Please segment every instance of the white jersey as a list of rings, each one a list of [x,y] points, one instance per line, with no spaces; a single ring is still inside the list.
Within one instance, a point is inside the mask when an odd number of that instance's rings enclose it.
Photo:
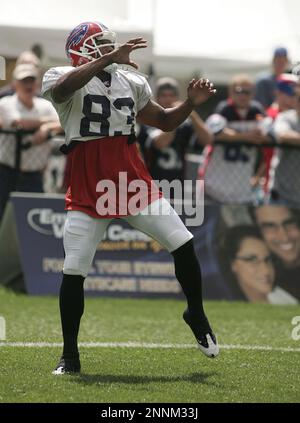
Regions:
[[[255,145],[245,145],[241,143],[229,141],[223,144],[219,144],[206,147],[204,154],[205,159],[204,163],[200,169],[200,178],[204,173],[205,191],[208,197],[217,202],[241,204],[242,203],[252,203],[256,198],[251,185],[250,181],[262,159],[260,151]],[[260,104],[254,101],[249,102],[247,109],[241,110],[229,99],[219,103],[214,114],[207,119],[206,124],[213,134],[217,136],[226,128],[232,129],[237,133],[244,133],[258,129],[265,130],[265,121],[262,128],[262,122],[261,117],[264,116],[264,112]]]
[[[152,94],[149,84],[144,77],[137,73],[119,69],[111,73],[107,74],[108,78],[104,81],[98,77],[94,77],[83,87],[75,92],[69,100],[59,104],[54,101],[52,97],[52,89],[61,76],[75,69],[74,67],[68,66],[63,67],[50,68],[45,74],[43,78],[42,89],[42,93],[45,98],[51,101],[59,116],[61,124],[65,132],[67,146],[73,140],[83,141],[110,136],[129,135],[133,133],[137,114],[148,102]]]
[[[251,203],[253,198],[253,193],[250,181],[251,177],[255,174],[255,169],[258,158],[258,151],[255,147],[244,145],[236,145],[232,142],[223,145],[207,146],[204,151],[204,163],[200,169],[200,172],[204,172],[205,192],[212,200],[223,203],[232,203],[236,204],[247,203]],[[214,134],[218,134],[226,127],[241,133],[257,129],[260,123],[253,119],[251,120],[234,120],[230,121],[218,114],[213,114],[207,119],[206,123],[209,128]]]

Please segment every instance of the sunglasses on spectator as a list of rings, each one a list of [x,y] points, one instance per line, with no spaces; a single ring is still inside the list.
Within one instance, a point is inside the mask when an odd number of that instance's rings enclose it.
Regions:
[[[253,92],[253,90],[251,89],[241,88],[243,87],[238,86],[234,88],[234,93],[237,94],[251,95]]]

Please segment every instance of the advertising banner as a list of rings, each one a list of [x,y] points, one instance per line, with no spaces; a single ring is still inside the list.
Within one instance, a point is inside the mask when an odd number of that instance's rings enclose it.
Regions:
[[[261,206],[254,208],[239,205],[205,206],[203,225],[189,228],[194,236],[195,246],[202,268],[204,298],[208,299],[239,300],[280,304],[296,304],[300,298],[300,212],[284,206]],[[85,290],[88,295],[109,295],[142,297],[182,297],[181,289],[175,277],[173,258],[162,246],[121,219],[114,219],[108,227],[103,240],[99,245],[89,274],[85,282]],[[32,295],[58,295],[64,257],[62,237],[66,215],[63,195],[28,194],[14,193],[11,198],[15,216],[22,268],[27,292]]]

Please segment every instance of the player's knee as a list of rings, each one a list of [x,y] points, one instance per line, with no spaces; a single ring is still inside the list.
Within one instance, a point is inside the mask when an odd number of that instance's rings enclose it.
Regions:
[[[64,262],[63,271],[64,274],[71,275],[77,275],[81,276],[86,277],[89,271],[90,266],[90,262],[86,258],[69,255],[66,255]]]
[[[169,251],[172,253],[193,239],[193,236],[191,232],[186,228],[181,228],[175,230],[169,234],[168,241],[170,246]]]
[[[176,256],[183,256],[186,258],[193,256],[195,253],[194,244],[194,240],[195,239],[191,238],[190,239],[176,249],[172,251],[172,255],[175,257]]]

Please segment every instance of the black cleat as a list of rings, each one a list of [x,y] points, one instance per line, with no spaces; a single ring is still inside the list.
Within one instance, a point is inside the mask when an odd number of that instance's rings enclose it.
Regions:
[[[219,349],[217,341],[215,336],[212,330],[206,317],[200,318],[197,316],[191,316],[188,309],[184,311],[183,316],[184,321],[189,325],[196,339],[199,348],[202,353],[208,357],[212,358],[216,357],[219,353]]]
[[[65,358],[62,356],[58,364],[51,374],[56,375],[61,375],[66,373],[71,374],[80,372],[81,366],[80,362],[79,357],[73,358]]]

